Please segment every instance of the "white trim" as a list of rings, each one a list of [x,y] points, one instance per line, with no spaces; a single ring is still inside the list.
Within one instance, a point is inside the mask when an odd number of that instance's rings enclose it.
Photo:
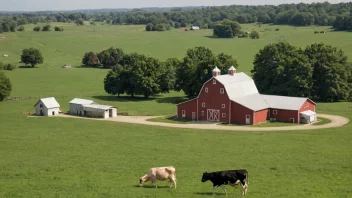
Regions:
[[[231,122],[231,100],[229,100],[229,125]]]
[[[225,90],[224,92],[224,88],[220,88],[220,94],[224,94]]]
[[[277,110],[272,110],[273,115],[277,115]]]
[[[255,123],[255,111],[253,111],[253,126]]]
[[[208,87],[205,87],[205,93],[208,93]]]
[[[225,108],[226,107],[225,104],[222,104],[222,108]]]
[[[222,113],[222,118],[225,118],[226,117],[226,113]]]
[[[212,78],[205,82],[202,86],[201,90],[196,98],[194,98],[190,100],[188,100],[184,102],[177,104],[175,105],[180,105],[191,101],[197,99],[199,99],[200,94],[201,94],[203,89],[205,85],[206,84],[212,80],[213,79],[215,78],[213,76]]]
[[[214,109],[207,109],[207,120],[210,121],[215,121],[219,122],[220,120],[220,110]]]
[[[205,102],[202,102],[202,107],[205,107]]]
[[[214,79],[213,80],[213,84],[217,84],[216,80],[217,81],[218,80]],[[213,78],[214,78],[214,77],[213,76]]]

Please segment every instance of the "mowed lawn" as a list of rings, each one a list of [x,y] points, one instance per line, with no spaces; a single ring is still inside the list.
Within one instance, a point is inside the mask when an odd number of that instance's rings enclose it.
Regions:
[[[211,197],[212,191],[211,182],[201,183],[202,173],[229,169],[246,168],[249,172],[249,184],[248,197],[352,197],[352,166],[352,122],[344,127],[312,131],[254,132],[217,131],[169,128],[64,118],[27,117],[26,113],[34,111],[34,104],[38,101],[34,98],[26,100],[0,102],[0,197]],[[206,46],[217,52],[223,52],[231,54],[237,58],[243,71],[250,72],[254,55],[266,44],[283,38],[298,46],[321,41],[341,48],[352,58],[352,38],[349,33],[332,33],[313,35],[314,30],[323,30],[324,27],[297,28],[279,25],[280,31],[274,31],[278,26],[262,26],[261,31],[269,27],[272,31],[262,32],[262,38],[258,40],[242,39],[210,39],[211,31],[188,32],[176,30],[168,32],[143,32],[144,26],[87,26],[81,27],[66,25],[64,32],[38,32],[29,31],[3,34],[7,39],[0,41],[0,54],[9,54],[8,58],[1,57],[0,62],[18,62],[22,48],[37,47],[44,53],[45,63],[34,69],[19,68],[13,71],[6,71],[13,85],[12,97],[56,97],[63,111],[68,111],[68,102],[76,97],[91,99],[99,103],[117,106],[119,112],[127,112],[132,115],[173,115],[176,111],[175,103],[186,100],[182,92],[162,94],[148,100],[111,97],[103,90],[103,80],[108,70],[83,68],[61,69],[62,64],[79,65],[83,53],[90,50],[97,51],[113,46],[122,48],[128,52],[139,52],[154,56],[163,60],[169,57],[183,57],[189,47]],[[177,190],[166,188],[168,182],[159,182],[159,189],[155,189],[149,182],[144,188],[136,187],[140,178],[151,167],[173,165],[177,170]],[[352,102],[341,102],[339,103],[319,103],[317,107],[318,113],[324,113],[341,115],[352,119]],[[240,197],[240,187],[226,187],[231,197]],[[244,27],[250,30],[256,26],[249,25]],[[218,195],[223,197],[222,190],[218,188]]]

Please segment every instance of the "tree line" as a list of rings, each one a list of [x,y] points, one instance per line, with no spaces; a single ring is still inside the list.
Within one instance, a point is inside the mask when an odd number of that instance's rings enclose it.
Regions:
[[[260,93],[286,96],[307,97],[317,101],[329,101],[352,100],[352,64],[347,62],[347,58],[342,51],[334,47],[320,43],[313,44],[303,49],[293,46],[286,42],[281,42],[267,45],[256,54],[254,62],[254,67],[251,72],[254,80]],[[110,53],[110,58],[108,58],[111,68],[104,80],[104,88],[107,93],[114,95],[126,94],[131,96],[142,95],[147,98],[153,95],[161,93],[166,93],[171,90],[182,91],[190,98],[194,97],[198,95],[204,83],[212,77],[212,70],[216,66],[220,69],[222,74],[227,74],[227,69],[231,66],[238,68],[237,61],[230,55],[222,53],[218,54],[214,54],[210,49],[203,47],[196,47],[187,50],[185,57],[181,59],[171,58],[163,62],[155,58],[136,53],[124,54],[121,49],[109,48],[118,53]]]
[[[29,24],[57,22],[75,22],[76,24],[83,25],[82,21],[103,22],[114,24],[151,24],[156,25],[161,24],[168,25],[175,28],[180,27],[187,27],[190,25],[196,25],[204,29],[208,28],[212,29],[215,23],[226,19],[237,22],[242,24],[247,23],[262,23],[285,24],[298,26],[317,25],[334,25],[337,21],[341,21],[341,17],[344,19],[351,15],[352,9],[352,2],[333,4],[325,2],[323,3],[317,3],[307,4],[303,3],[295,4],[268,5],[252,6],[233,5],[229,6],[217,6],[188,9],[183,10],[182,8],[172,9],[169,11],[146,11],[135,9],[131,11],[123,12],[95,13],[88,14],[79,12],[73,13],[69,12],[57,13],[46,13],[41,12],[13,14],[0,14],[0,30],[4,32],[11,31],[16,31],[16,27],[22,25]]]

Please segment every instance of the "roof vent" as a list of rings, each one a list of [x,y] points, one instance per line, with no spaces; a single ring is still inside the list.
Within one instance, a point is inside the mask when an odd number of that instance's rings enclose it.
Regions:
[[[228,70],[228,74],[232,76],[234,76],[236,72],[236,70],[232,65]]]
[[[215,67],[212,72],[214,78],[215,77],[220,76],[221,71],[217,68],[219,67]]]

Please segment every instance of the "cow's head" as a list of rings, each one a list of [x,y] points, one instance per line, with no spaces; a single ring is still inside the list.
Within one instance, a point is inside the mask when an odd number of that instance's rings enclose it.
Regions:
[[[147,178],[147,175],[146,175],[142,177],[141,177],[139,181],[139,186],[144,186],[142,185],[146,182]]]
[[[210,179],[209,178],[208,176],[210,175],[206,172],[204,172],[202,178],[202,180],[200,181],[205,182]]]

